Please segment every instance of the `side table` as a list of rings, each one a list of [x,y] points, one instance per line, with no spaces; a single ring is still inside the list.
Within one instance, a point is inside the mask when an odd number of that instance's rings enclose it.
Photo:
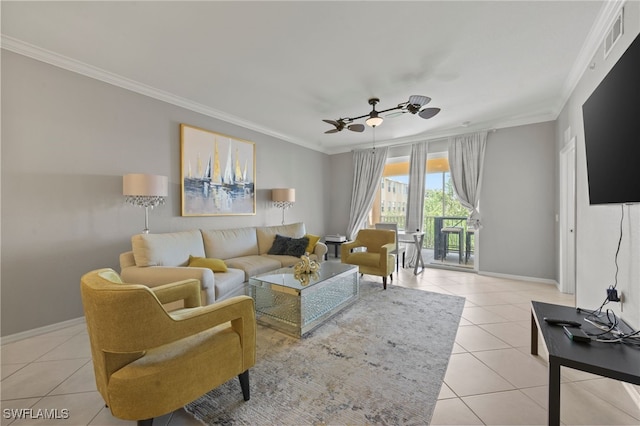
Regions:
[[[424,261],[422,255],[422,248],[424,240],[425,232],[399,232],[398,235],[399,242],[405,243],[409,243],[413,242],[416,251],[415,258],[410,260],[410,262],[415,261],[414,268],[414,275],[418,275],[418,268],[421,267],[420,273],[424,271]]]
[[[338,248],[344,243],[342,242],[328,241],[324,241],[324,243],[328,246],[332,245],[334,248],[334,257],[337,258],[338,258]],[[329,253],[325,253],[325,260],[327,260],[328,259],[327,254]]]

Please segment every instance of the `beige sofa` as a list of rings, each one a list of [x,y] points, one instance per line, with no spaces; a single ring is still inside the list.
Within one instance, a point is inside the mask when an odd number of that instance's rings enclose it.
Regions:
[[[202,287],[202,301],[207,304],[245,293],[246,282],[252,276],[286,266],[290,266],[299,261],[298,257],[283,255],[268,255],[277,234],[294,238],[302,238],[306,233],[304,222],[279,226],[251,227],[229,229],[195,230],[158,234],[140,234],[132,236],[132,250],[120,255],[121,279],[127,283],[143,284],[152,287],[181,280],[194,278],[200,280]],[[222,259],[227,267],[227,272],[213,272],[210,268],[188,267],[190,256]],[[318,241],[309,257],[322,263],[328,246]]]

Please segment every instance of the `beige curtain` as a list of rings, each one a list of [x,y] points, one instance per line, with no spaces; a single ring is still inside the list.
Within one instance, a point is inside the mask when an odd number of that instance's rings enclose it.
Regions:
[[[476,133],[453,137],[449,137],[449,163],[451,176],[455,193],[462,205],[470,210],[470,214],[467,222],[469,227],[476,229],[481,229],[481,217],[479,209],[479,205],[480,201],[479,197],[482,180],[482,175],[487,136],[487,132]]]
[[[350,240],[355,239],[358,231],[364,226],[368,214],[372,207],[376,192],[383,174],[388,148],[384,147],[375,149],[357,150],[353,152],[353,164],[354,176],[353,180],[349,222],[347,230],[347,235]]]
[[[409,178],[405,232],[423,231],[424,215],[424,204],[425,186],[426,166],[428,150],[428,142],[412,144],[409,169]],[[409,266],[414,266],[417,259],[417,254],[415,245],[409,244],[407,248],[407,257]]]

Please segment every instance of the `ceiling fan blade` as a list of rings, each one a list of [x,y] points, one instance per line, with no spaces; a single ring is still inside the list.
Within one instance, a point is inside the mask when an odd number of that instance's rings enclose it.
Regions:
[[[424,119],[429,119],[433,117],[438,114],[441,110],[440,108],[425,108],[418,113],[418,115]]]
[[[326,134],[330,134],[339,132],[340,130],[339,131],[336,127],[335,129],[331,129],[327,131],[323,132]]]
[[[365,130],[365,126],[362,124],[352,124],[347,126],[348,129],[355,132],[362,132]]]
[[[330,124],[331,124],[337,127],[339,126],[339,123],[337,121],[333,120],[331,120],[323,119],[322,121],[327,123]]]
[[[421,107],[427,104],[431,101],[431,98],[421,95],[410,95],[408,103],[413,105],[417,105]]]
[[[385,118],[391,118],[396,117],[400,115],[404,114],[409,111],[405,110],[401,110],[399,111],[393,112],[385,115]]]

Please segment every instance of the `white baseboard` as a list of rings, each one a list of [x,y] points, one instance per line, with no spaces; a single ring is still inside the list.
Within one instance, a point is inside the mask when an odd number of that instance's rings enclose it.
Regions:
[[[81,324],[85,324],[85,318],[83,317],[73,319],[69,320],[26,331],[6,336],[0,338],[0,344],[2,345],[14,342],[44,334],[77,325]]]
[[[556,288],[559,288],[559,284],[556,280],[550,279],[546,279],[533,277],[505,274],[490,272],[478,271],[478,275],[490,276],[515,280],[534,282],[542,283],[556,286]]]

